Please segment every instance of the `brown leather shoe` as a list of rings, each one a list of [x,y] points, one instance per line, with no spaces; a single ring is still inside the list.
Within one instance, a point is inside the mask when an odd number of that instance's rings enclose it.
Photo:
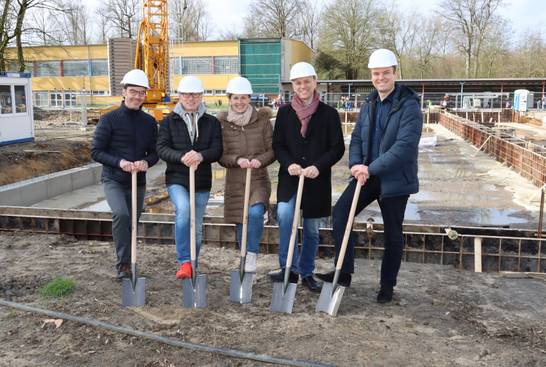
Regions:
[[[117,272],[117,279],[121,281],[124,278],[131,278],[132,276],[132,274],[131,269],[129,264],[121,264],[118,269]]]

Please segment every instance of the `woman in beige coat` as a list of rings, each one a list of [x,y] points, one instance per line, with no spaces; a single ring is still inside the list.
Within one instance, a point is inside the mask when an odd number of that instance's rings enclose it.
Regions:
[[[250,96],[252,92],[251,84],[246,78],[237,77],[229,81],[226,90],[229,100],[229,107],[227,112],[223,112],[218,115],[222,127],[223,147],[223,154],[218,163],[227,168],[225,186],[224,215],[226,223],[235,223],[237,227],[237,242],[241,244],[246,168],[252,168],[248,217],[247,246],[247,253],[245,267],[245,272],[256,272],[256,260],[263,229],[263,220],[265,211],[269,204],[269,198],[271,191],[271,184],[266,167],[274,161],[274,154],[272,148],[272,128],[270,120],[271,114],[269,108],[263,108],[258,111],[250,104]]]

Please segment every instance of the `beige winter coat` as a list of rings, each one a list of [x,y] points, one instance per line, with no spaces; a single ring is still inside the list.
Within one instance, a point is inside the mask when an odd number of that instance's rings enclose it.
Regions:
[[[249,207],[257,203],[262,203],[268,208],[271,189],[271,184],[266,167],[274,161],[274,154],[272,148],[272,126],[270,121],[271,113],[268,108],[262,108],[258,111],[254,110],[247,126],[241,127],[227,121],[227,112],[222,112],[217,116],[222,125],[223,149],[223,154],[219,161],[221,165],[227,168],[225,187],[224,218],[226,223],[242,223],[244,200],[246,169],[241,169],[237,163],[238,158],[258,159],[262,166],[258,169],[252,169]]]

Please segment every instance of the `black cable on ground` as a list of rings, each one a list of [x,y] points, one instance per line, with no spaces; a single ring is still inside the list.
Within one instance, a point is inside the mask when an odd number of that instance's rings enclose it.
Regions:
[[[162,336],[147,332],[140,331],[124,326],[119,326],[111,324],[94,319],[81,317],[59,312],[37,308],[18,303],[0,299],[0,305],[28,312],[46,315],[50,317],[68,320],[116,332],[148,339],[176,347],[180,347],[192,350],[213,353],[235,358],[253,360],[257,361],[291,366],[312,367],[331,367],[333,365],[310,361],[289,359],[274,357],[266,355],[226,348],[217,347],[181,341],[176,339]]]

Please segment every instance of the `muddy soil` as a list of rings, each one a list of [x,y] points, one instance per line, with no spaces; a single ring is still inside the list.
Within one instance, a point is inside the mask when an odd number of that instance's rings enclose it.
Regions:
[[[403,263],[393,304],[379,305],[375,301],[380,263],[374,261],[358,260],[352,287],[346,291],[337,318],[313,312],[318,296],[298,286],[293,314],[273,314],[268,311],[272,288],[266,274],[277,267],[276,255],[260,255],[252,304],[243,306],[228,302],[229,273],[237,264],[237,251],[204,245],[201,253],[200,270],[208,275],[208,308],[199,310],[181,308],[181,289],[174,277],[176,267],[174,246],[142,245],[139,266],[147,281],[147,305],[140,310],[123,308],[120,304],[121,286],[114,279],[114,250],[111,242],[77,241],[69,237],[2,232],[0,236],[0,294],[2,298],[39,307],[96,319],[186,341],[288,358],[316,361],[345,366],[546,366],[546,281],[539,279],[511,278],[498,274],[475,274],[445,266]],[[257,362],[186,350],[66,321],[58,328],[43,321],[49,318],[0,306],[0,366],[258,366]],[[75,293],[59,300],[42,298],[39,287],[57,276],[69,277],[77,282]],[[317,271],[330,270],[332,259],[318,259]]]

